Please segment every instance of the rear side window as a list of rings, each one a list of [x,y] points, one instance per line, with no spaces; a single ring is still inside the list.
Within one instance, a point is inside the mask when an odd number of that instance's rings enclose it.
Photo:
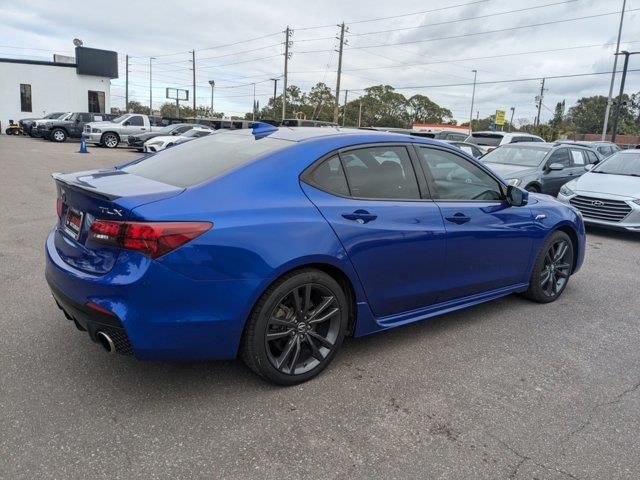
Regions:
[[[346,179],[339,157],[336,155],[323,162],[313,170],[309,176],[309,180],[316,186],[321,189],[330,193],[342,196],[349,196],[349,191]]]
[[[179,187],[187,187],[198,184],[215,177],[230,169],[240,166],[270,152],[292,145],[293,143],[285,140],[270,138],[256,138],[246,130],[240,133],[224,131],[209,135],[197,141],[183,143],[180,147],[166,150],[123,168],[125,172]]]
[[[587,155],[588,159],[588,163],[592,164],[596,164],[599,161],[597,156],[595,153],[595,152],[590,151],[586,151],[585,154]]]
[[[499,146],[503,136],[498,134],[473,133],[466,141],[477,145],[490,146]]]
[[[409,155],[405,147],[389,146],[391,147],[374,147],[351,150],[341,155],[346,175],[352,196],[356,197],[378,199],[419,199],[420,195],[416,177]]]

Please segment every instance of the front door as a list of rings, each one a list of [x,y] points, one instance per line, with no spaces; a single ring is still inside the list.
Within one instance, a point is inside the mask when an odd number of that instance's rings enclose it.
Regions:
[[[528,281],[527,274],[532,245],[531,235],[535,228],[530,209],[526,207],[512,207],[504,199],[505,187],[492,175],[478,165],[452,152],[437,148],[417,146],[416,150],[429,181],[431,193],[441,211],[446,232],[446,261],[441,280],[445,287],[438,301],[452,300]]]
[[[416,309],[435,303],[440,291],[445,249],[443,221],[438,206],[432,201],[425,199],[426,185],[422,177],[423,188],[419,187],[414,165],[406,146],[391,145],[360,148],[343,151],[322,162],[304,175],[303,189],[332,227],[347,253],[361,281],[374,316],[381,317]]]
[[[571,172],[571,167],[572,163],[570,155],[569,148],[563,147],[554,151],[547,159],[545,169],[541,177],[542,189],[542,193],[554,196],[554,198],[558,194],[560,187],[572,179]],[[552,170],[548,168],[552,164],[559,164],[563,166],[563,169],[559,170]]]

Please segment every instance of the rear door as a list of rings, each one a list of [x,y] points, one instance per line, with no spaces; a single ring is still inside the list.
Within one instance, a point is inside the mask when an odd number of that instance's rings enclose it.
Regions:
[[[419,158],[429,181],[430,191],[443,216],[446,233],[446,261],[440,280],[442,291],[438,301],[452,300],[529,281],[526,277],[532,248],[532,233],[535,228],[530,209],[526,207],[512,207],[504,199],[504,187],[494,176],[473,162],[448,150],[424,146],[416,146]]]
[[[541,177],[542,193],[554,196],[558,194],[560,187],[569,181],[572,177],[571,172],[572,162],[569,148],[565,147],[557,149],[551,153],[545,164],[544,171]],[[561,170],[550,170],[549,166],[554,163],[562,165],[564,168]]]
[[[428,198],[424,176],[416,177],[415,156],[406,146],[395,144],[361,147],[341,151],[311,167],[303,176],[303,190],[333,228],[346,251],[359,276],[374,314],[378,318],[427,306],[435,302],[439,296],[445,249],[443,221],[438,206]]]

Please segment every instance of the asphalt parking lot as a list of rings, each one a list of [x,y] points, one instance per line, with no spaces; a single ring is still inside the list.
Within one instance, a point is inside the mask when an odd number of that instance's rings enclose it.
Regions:
[[[171,363],[143,363],[127,357],[108,355],[63,317],[50,296],[44,277],[44,238],[55,221],[55,188],[49,174],[112,165],[139,155],[124,149],[110,150],[90,147],[90,155],[77,154],[78,144],[0,136],[0,414],[0,479],[260,478],[633,479],[640,478],[640,235],[589,229],[586,262],[557,303],[537,305],[515,296],[364,339],[348,340],[334,362],[322,376],[299,387],[281,388],[262,382],[239,362]]]

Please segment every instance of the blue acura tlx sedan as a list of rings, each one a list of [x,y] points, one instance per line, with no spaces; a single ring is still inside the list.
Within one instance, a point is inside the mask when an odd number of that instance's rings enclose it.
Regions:
[[[67,318],[107,350],[152,360],[229,359],[239,355],[253,371],[273,382],[286,385],[307,381],[330,364],[346,335],[363,336],[519,292],[539,303],[556,301],[584,260],[585,227],[578,211],[546,195],[533,194],[507,184],[493,172],[457,148],[437,141],[399,134],[332,128],[281,128],[259,123],[250,130],[220,132],[114,168],[56,175],[58,221],[46,240],[46,276],[55,300]]]

